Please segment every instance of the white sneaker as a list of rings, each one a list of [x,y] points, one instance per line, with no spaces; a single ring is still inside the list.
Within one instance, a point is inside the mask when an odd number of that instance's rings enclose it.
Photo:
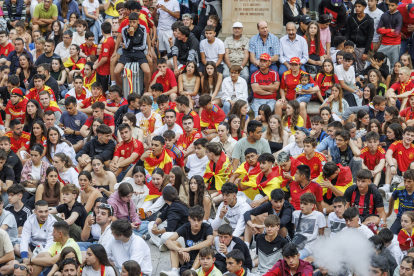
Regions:
[[[256,247],[255,249],[251,249],[249,250],[251,257],[252,261],[256,259],[258,257],[256,253]]]
[[[178,272],[178,268],[177,270],[166,271],[162,271],[160,272],[160,276],[179,276]]]
[[[160,251],[163,252],[167,251],[170,249],[164,244],[163,244],[159,246]]]
[[[390,192],[390,185],[388,184],[384,184],[382,187],[378,188],[379,191],[384,198],[386,195],[386,193]]]
[[[385,196],[386,201],[389,201],[392,196],[392,193],[391,192],[387,192]],[[394,208],[394,206],[390,206],[389,208]]]

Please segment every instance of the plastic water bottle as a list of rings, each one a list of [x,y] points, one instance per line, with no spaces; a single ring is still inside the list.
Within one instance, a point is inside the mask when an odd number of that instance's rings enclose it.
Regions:
[[[384,221],[381,217],[381,219],[378,226],[378,231],[382,231],[380,230],[384,229],[384,225],[385,225]]]
[[[41,245],[39,245],[34,249],[33,253],[33,257],[34,257],[43,251],[43,249]]]

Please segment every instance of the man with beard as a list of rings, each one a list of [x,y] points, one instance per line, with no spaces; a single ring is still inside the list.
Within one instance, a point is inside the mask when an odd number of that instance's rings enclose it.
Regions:
[[[61,272],[63,276],[76,276],[78,271],[78,266],[79,266],[76,261],[72,258],[73,259],[65,259],[62,263],[62,265]]]
[[[29,142],[30,138],[30,134],[24,131],[23,130],[23,124],[17,119],[15,119],[10,122],[10,131],[3,135],[10,138],[11,146],[11,148],[15,153],[28,142]]]
[[[15,152],[11,150],[11,141],[9,137],[5,136],[1,137],[0,138],[0,149],[2,149],[6,152],[7,156],[6,164],[5,165],[13,169],[15,176],[15,183],[19,183],[21,178],[21,174],[23,167],[22,163],[20,159],[16,154]]]
[[[182,126],[185,133],[181,134],[178,139],[177,144],[178,148],[184,153],[185,158],[190,155],[194,153],[195,153],[195,147],[193,143],[198,139],[203,137],[202,136],[201,134],[198,130],[194,129],[194,124],[193,117],[190,115],[184,115],[182,118]]]
[[[44,53],[37,58],[35,64],[37,66],[44,63],[47,64],[51,64],[53,58],[60,58],[60,56],[54,53],[55,45],[56,47],[54,40],[52,39],[48,39],[45,41],[44,48]]]
[[[49,248],[53,242],[53,238],[52,234],[53,230],[53,225],[57,220],[50,214],[47,202],[43,200],[40,200],[35,203],[35,209],[33,214],[29,216],[25,223],[23,227],[21,238],[21,243],[14,246],[15,254],[19,256],[23,259],[23,263],[27,265],[29,264],[29,260],[33,255],[32,253],[35,248],[40,245],[44,248]]]

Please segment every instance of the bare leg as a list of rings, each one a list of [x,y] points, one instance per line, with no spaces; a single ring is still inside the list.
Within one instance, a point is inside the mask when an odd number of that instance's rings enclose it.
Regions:
[[[370,224],[368,223],[373,223],[378,226],[379,222],[380,222],[380,218],[375,216],[370,216],[372,217],[368,217],[363,223],[365,225]],[[393,206],[389,207],[392,208],[393,208]]]
[[[115,68],[115,76],[114,80],[116,81],[116,84],[120,85],[122,88],[122,81],[121,74],[124,68],[124,64],[120,63],[118,63]]]
[[[287,237],[288,233],[287,229],[285,228],[287,227],[282,227],[284,228],[279,229],[279,231],[278,235],[284,238]]]
[[[389,164],[387,164],[386,167],[386,173],[385,184],[391,184],[391,183],[393,176],[391,173],[391,168]],[[397,168],[398,165],[396,159],[393,158],[393,164],[397,169],[398,167]]]
[[[113,60],[111,58],[110,63],[110,68],[111,80],[116,80],[115,68],[116,68],[120,55],[118,54],[117,53],[117,58]]]
[[[307,103],[305,102],[301,102],[300,105],[300,115],[304,121],[305,126],[306,125],[307,117],[307,111],[306,106],[307,108]]]

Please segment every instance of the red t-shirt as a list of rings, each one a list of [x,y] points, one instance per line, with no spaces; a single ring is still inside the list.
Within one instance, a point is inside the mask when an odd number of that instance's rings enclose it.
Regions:
[[[184,150],[185,149],[189,146],[196,140],[203,137],[202,136],[201,133],[195,130],[193,130],[193,132],[189,135],[191,136],[187,136],[186,133],[181,134],[177,142],[177,146],[182,146]]]
[[[0,55],[4,55],[4,56],[8,57],[9,53],[15,50],[15,48],[13,44],[11,43],[9,43],[5,46],[7,47],[3,47],[0,43]]]
[[[139,141],[134,138],[132,138],[130,142],[126,143],[123,141],[117,145],[115,149],[114,156],[121,157],[125,158],[126,159],[130,157],[134,152],[138,154],[138,156],[133,162],[134,165],[138,160],[144,151],[143,143]]]
[[[408,3],[404,3],[400,5],[399,5],[397,9],[400,13],[402,15],[403,21],[401,32],[407,37],[411,37],[412,34],[413,33],[408,31],[408,25],[414,25],[414,19],[413,19],[410,17],[406,7],[407,4],[408,6]],[[412,1],[408,2],[411,3],[411,2]]]
[[[96,55],[97,53],[97,45],[95,44],[91,45],[93,46],[89,48],[86,43],[84,43],[80,45],[80,48],[84,54],[88,56],[92,55]]]
[[[10,138],[11,144],[11,150],[17,153],[18,150],[22,147],[26,145],[26,143],[30,141],[30,134],[24,131],[22,133],[18,140],[15,140],[11,131],[9,131],[3,136],[6,136]]]
[[[404,118],[405,121],[409,120],[414,119],[414,110],[413,112],[412,107],[408,107],[406,108],[400,112],[400,116]]]
[[[392,150],[393,154],[393,158],[397,159],[398,169],[402,172],[404,172],[408,170],[411,162],[414,161],[414,145],[410,143],[410,146],[407,150],[404,146],[402,141],[397,141],[393,143],[392,143],[388,150]]]
[[[159,83],[163,85],[163,92],[166,92],[177,86],[177,82],[173,71],[171,69],[167,68],[166,70],[167,70],[165,75],[166,76],[162,77],[161,76],[157,78],[156,83]],[[159,71],[158,70],[152,75],[151,79],[151,83]]]
[[[313,54],[317,54],[316,52],[316,48],[315,39],[314,39],[312,40],[311,41],[310,50],[309,55]],[[320,51],[319,56],[321,56],[325,55],[325,51],[323,47],[322,42],[320,42],[319,53]],[[306,40],[306,37],[305,38]]]
[[[42,139],[42,144],[46,149],[47,144],[47,140],[45,136],[43,136]],[[27,141],[24,145],[24,147],[26,148],[26,152],[27,151],[31,150],[29,149],[30,143],[30,138],[29,141]]]
[[[297,76],[293,76],[292,72],[293,71],[289,70],[285,72],[284,72],[283,76],[282,76],[280,88],[285,90],[286,100],[291,101],[289,100],[293,100],[296,98],[296,94],[295,89],[298,84],[300,84],[300,77],[302,73],[307,74],[305,71],[300,70],[300,71]],[[316,85],[312,77],[310,75],[310,79],[309,83],[312,84]]]
[[[103,120],[105,125],[110,126],[115,126],[114,119],[114,117],[110,115],[104,114],[104,116]],[[87,125],[85,126],[90,127],[92,124],[94,120],[94,118],[95,117],[91,116],[86,121],[84,125]]]
[[[322,97],[323,96],[327,95],[324,93],[333,86],[332,75],[328,75],[320,73],[319,72],[316,76],[315,80],[316,84],[317,85],[319,86],[321,93]],[[336,75],[334,75],[335,84],[336,83],[338,83],[339,85],[339,81]]]
[[[39,94],[44,90],[48,91],[51,97],[50,98],[51,101],[56,101],[54,92],[50,87],[45,85],[42,89],[39,90],[38,91],[36,87],[31,88],[28,92],[27,91],[26,97],[28,100],[33,99],[37,100],[40,104],[40,98]]]
[[[126,18],[122,21],[118,30],[118,33],[121,33],[123,28],[129,25],[129,17]],[[144,21],[141,15],[139,17],[139,24],[144,26],[146,29],[147,33],[149,33],[150,32],[147,22]],[[144,17],[145,19],[145,15],[143,15]]]
[[[200,118],[196,111],[191,110],[188,114],[181,113],[177,113],[176,124],[177,124],[183,129],[182,119],[185,115],[189,115],[193,117],[194,127],[193,125],[194,130],[201,131],[200,122]]]
[[[107,103],[107,106],[112,107],[119,107],[125,105],[129,104],[128,103],[128,101],[124,98],[123,97],[119,104],[115,103],[117,102],[113,102]]]
[[[374,170],[374,169],[379,163],[382,159],[385,159],[385,156],[386,152],[380,145],[374,155],[371,154],[369,150],[368,146],[361,149],[361,153],[360,157],[365,165],[369,170]]]
[[[390,88],[394,89],[397,95],[399,95],[411,90],[414,89],[414,84],[410,78],[409,81],[407,83],[403,84],[399,81],[393,84]]]
[[[92,105],[93,103],[98,102],[106,102],[106,98],[101,94],[98,98],[97,100],[93,99],[93,97],[86,98],[86,99],[82,101],[83,107],[84,108],[86,108]]]
[[[326,160],[325,156],[317,152],[315,152],[315,154],[310,160],[306,157],[305,153],[300,154],[297,159],[297,160],[310,167],[311,171],[311,179],[314,179],[318,177],[322,171],[324,164],[325,166]]]
[[[264,74],[259,70],[257,70],[251,77],[251,84],[256,83],[260,85],[270,85],[274,83],[275,82],[279,82],[279,76],[277,72],[271,69],[270,68],[268,74]],[[276,99],[276,95],[277,91],[275,90],[273,95],[265,95],[265,96],[254,93],[254,98],[263,99]]]
[[[303,188],[297,183],[293,181],[292,180],[290,189],[291,201],[290,203],[293,205],[296,210],[300,210],[300,196],[303,194],[307,193],[311,193],[315,195],[317,203],[323,200],[323,190],[321,186],[315,182],[311,181],[310,182],[310,183]]]
[[[110,59],[115,49],[115,43],[113,37],[108,37],[102,44],[101,51],[100,53],[98,62],[104,57],[108,57],[107,61],[102,65],[97,68],[97,70],[98,74],[102,76],[106,76],[110,75]]]
[[[17,105],[13,105],[9,100],[6,106],[5,113],[11,115],[11,120],[17,119],[21,121],[21,123],[24,123],[26,108],[26,107],[28,100],[27,98],[22,98]]]

